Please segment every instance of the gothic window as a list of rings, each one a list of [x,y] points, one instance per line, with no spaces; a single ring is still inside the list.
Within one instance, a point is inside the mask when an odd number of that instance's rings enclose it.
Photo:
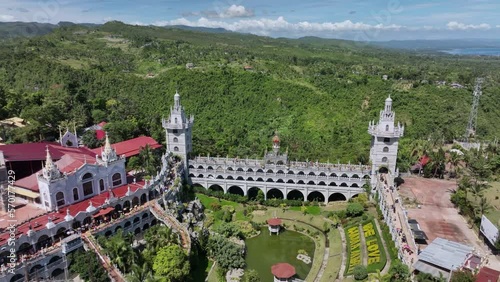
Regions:
[[[175,124],[179,123],[178,122],[178,119],[176,117],[175,119]]]
[[[178,132],[177,128],[176,130],[175,128],[173,131],[174,134],[177,134]]]
[[[176,137],[174,137],[173,142],[178,142],[178,138]]]
[[[117,186],[122,184],[121,175],[120,173],[115,173],[115,175],[114,173],[112,177],[113,185],[113,186]]]
[[[387,157],[383,157],[382,160],[382,162],[387,162],[388,158],[387,160]]]
[[[384,143],[390,143],[390,138],[384,138]]]
[[[61,206],[63,206],[65,203],[64,197],[64,193],[62,192],[58,192],[56,195],[56,202],[58,207]]]
[[[102,179],[99,180],[99,185],[100,191],[104,191],[105,188],[104,184],[104,180]]]
[[[84,196],[85,197],[90,195],[93,194],[93,184],[92,177],[93,177],[91,173],[86,173],[82,178],[82,180],[83,184],[82,184]]]
[[[383,150],[383,152],[389,152],[389,148],[388,147],[384,147]]]
[[[77,188],[73,188],[73,197],[74,201],[78,201],[79,199],[78,189]]]
[[[386,125],[386,131],[389,131],[389,125]]]
[[[174,151],[179,151],[179,149],[176,145],[176,147],[174,147]]]

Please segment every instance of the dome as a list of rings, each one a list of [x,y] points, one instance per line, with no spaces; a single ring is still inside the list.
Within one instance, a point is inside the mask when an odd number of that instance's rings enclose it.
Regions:
[[[74,219],[73,216],[70,215],[69,209],[67,209],[67,212],[65,218],[64,218],[66,222],[72,221]]]
[[[391,100],[390,96],[384,101],[387,102],[392,102],[392,98]]]
[[[90,200],[89,205],[86,209],[86,212],[90,213],[96,210],[97,209],[93,206],[91,201]]]
[[[46,228],[49,229],[54,228],[55,226],[55,224],[53,223],[51,218],[49,217],[48,216],[48,221],[46,225]]]

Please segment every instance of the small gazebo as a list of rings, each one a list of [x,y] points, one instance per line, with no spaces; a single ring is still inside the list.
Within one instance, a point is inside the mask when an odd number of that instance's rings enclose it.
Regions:
[[[274,233],[276,233],[278,236],[280,231],[282,220],[278,218],[272,218],[267,220],[268,226],[268,228],[271,236]]]
[[[287,263],[279,263],[277,264],[276,264],[271,267],[271,271],[274,277],[274,282],[291,281],[292,281],[293,277],[296,273],[295,268],[291,265]]]

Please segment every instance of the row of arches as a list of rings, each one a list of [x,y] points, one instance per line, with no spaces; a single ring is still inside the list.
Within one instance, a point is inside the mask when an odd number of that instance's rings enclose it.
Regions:
[[[346,201],[347,197],[342,193],[337,192],[332,194],[326,199],[325,195],[318,191],[310,191],[306,197],[303,192],[299,190],[291,190],[285,195],[280,189],[274,188],[268,190],[265,194],[266,199],[284,199],[306,201],[330,202],[337,201]],[[265,192],[257,187],[252,187],[247,190],[247,195],[249,199],[256,199],[259,191]],[[231,186],[227,189],[227,193],[229,193],[244,196],[245,194],[244,190],[238,186]],[[216,184],[212,184],[208,189],[215,192],[219,192],[224,193],[224,189],[220,186]],[[193,184],[196,186],[202,186],[198,184]]]
[[[61,256],[56,255],[51,257],[49,261],[44,265],[39,263],[29,268],[28,272],[30,281],[34,281],[46,276],[45,271],[45,266],[50,270],[54,264],[59,264],[62,260]],[[64,270],[60,268],[56,268],[50,272],[50,278],[63,278],[61,274],[64,274]],[[10,280],[11,282],[24,281],[26,276],[23,274],[15,274]]]
[[[312,176],[334,177],[355,178],[370,179],[370,176],[366,174],[366,175],[361,176],[358,174],[354,174],[351,176],[345,173],[342,174],[321,172],[319,173],[311,171],[306,174]],[[259,173],[267,173],[274,174],[275,172],[271,169],[259,169],[255,170],[251,168],[246,169],[240,168],[233,169],[232,167],[227,167],[225,171],[249,172],[252,173],[254,172]],[[277,170],[275,174],[300,175],[306,175],[305,171],[299,171],[296,173],[292,170],[285,171],[281,170]],[[211,166],[207,166],[206,169],[207,171],[213,170],[217,172],[223,172],[224,170],[220,165],[215,169]],[[206,168],[200,164],[196,167],[193,165],[189,165],[189,169],[200,169],[204,170]]]
[[[208,175],[208,179],[232,180],[245,181],[255,181],[259,182],[278,183],[296,184],[303,185],[310,185],[329,186],[352,187],[358,188],[360,187],[358,183],[354,183],[349,186],[347,183],[343,182],[339,184],[335,182],[322,181],[318,180],[314,181],[315,180],[308,180],[310,181],[287,179],[289,180],[278,179],[275,181],[271,178],[253,177],[249,177],[245,178],[241,176],[235,178],[232,176],[227,176],[225,179],[222,175],[218,175],[215,177],[212,175]],[[191,173],[189,176],[192,178],[204,178],[203,174],[196,175]]]

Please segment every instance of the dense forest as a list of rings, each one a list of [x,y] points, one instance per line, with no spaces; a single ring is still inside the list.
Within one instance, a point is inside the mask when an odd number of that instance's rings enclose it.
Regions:
[[[392,95],[397,120],[406,125],[406,134],[402,142],[403,146],[415,139],[433,139],[448,142],[463,136],[472,101],[472,91],[475,78],[480,76],[486,79],[478,113],[477,137],[486,140],[493,140],[500,131],[500,91],[500,58],[425,55],[384,49],[349,41],[308,38],[296,39],[272,38],[234,33],[207,33],[173,28],[132,26],[117,22],[109,22],[100,26],[67,25],[55,28],[47,35],[4,39],[0,44],[0,119],[18,116],[30,121],[30,126],[13,130],[3,130],[2,137],[8,143],[35,141],[58,138],[60,126],[75,123],[79,129],[107,120],[106,129],[114,142],[140,135],[149,135],[164,143],[160,119],[169,113],[175,91],[179,90],[186,112],[195,115],[194,140],[194,154],[248,157],[261,156],[269,145],[272,136],[277,129],[281,137],[283,149],[288,148],[291,159],[354,162],[368,162],[370,137],[367,132],[368,121],[377,119],[386,97]],[[449,86],[453,81],[466,87],[455,89]],[[438,85],[436,81],[447,81],[447,86]]]

